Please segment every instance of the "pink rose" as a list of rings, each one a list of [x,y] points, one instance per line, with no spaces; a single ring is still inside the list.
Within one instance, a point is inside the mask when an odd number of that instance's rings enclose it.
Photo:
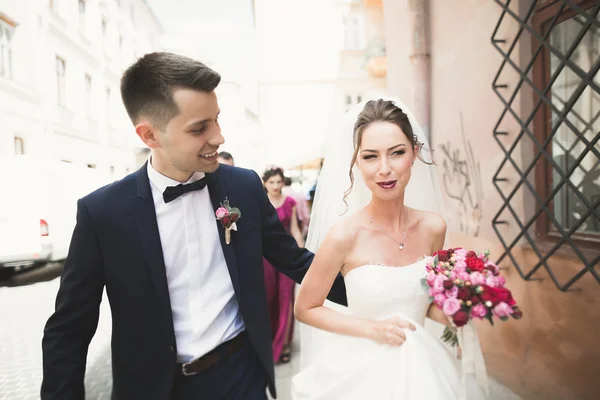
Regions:
[[[472,284],[477,285],[481,285],[486,283],[486,281],[485,277],[482,273],[478,272],[474,272],[470,274],[470,280]]]
[[[436,274],[434,272],[430,271],[427,275],[426,279],[427,283],[431,286],[433,282],[434,282],[436,278]]]
[[[223,207],[221,207],[216,210],[216,216],[219,220],[220,219],[227,216],[229,213],[227,209]]]
[[[484,306],[484,305],[480,303],[475,305],[471,308],[471,315],[476,318],[483,318],[487,315],[488,311],[487,307]]]
[[[496,278],[498,287],[502,287],[504,286],[506,282],[505,278],[501,276],[497,276]]]
[[[486,280],[485,284],[490,287],[496,287],[498,286],[498,282],[496,278],[497,277],[492,276],[488,276]]]
[[[506,303],[504,302],[499,302],[493,309],[494,314],[501,318],[510,316],[514,311],[513,308]]]
[[[446,289],[445,295],[449,298],[457,298],[458,291],[458,287],[455,286],[451,288],[453,289],[447,290]]]
[[[485,265],[485,267],[489,270],[495,275],[497,275],[499,272],[499,267],[493,263],[491,262],[487,262]]]
[[[444,281],[447,279],[445,277],[441,275],[437,275],[434,281],[433,286],[435,292],[437,293],[441,293],[445,291],[444,285]]]
[[[434,295],[434,301],[437,306],[441,308],[442,308],[444,303],[446,300],[446,296],[442,293],[438,293]]]
[[[457,263],[459,260],[463,261],[466,259],[467,255],[468,252],[466,250],[462,249],[458,249],[454,251],[454,255],[457,260]]]
[[[456,298],[448,298],[444,303],[442,308],[444,313],[449,316],[451,316],[457,313],[460,309],[460,304]]]
[[[464,281],[470,280],[470,276],[469,274],[465,272],[462,272],[457,274],[458,278]]]
[[[459,261],[461,262],[457,262],[454,266],[453,271],[457,273],[466,272],[466,263],[463,261]]]

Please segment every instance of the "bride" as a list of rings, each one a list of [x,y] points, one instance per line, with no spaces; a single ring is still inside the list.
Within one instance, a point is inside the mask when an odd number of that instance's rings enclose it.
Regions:
[[[331,138],[333,146],[326,158],[317,189],[307,246],[317,254],[300,288],[295,306],[296,318],[305,325],[301,331],[301,370],[293,379],[292,397],[296,400],[423,399],[484,399],[487,391],[485,372],[476,336],[468,324],[459,336],[464,353],[462,366],[438,337],[424,328],[426,317],[449,327],[450,321],[437,306],[430,302],[419,281],[424,276],[427,257],[443,247],[447,229],[441,204],[441,194],[432,163],[425,159],[425,138],[411,114],[396,101],[379,99],[360,104],[349,112],[338,135]],[[339,272],[345,277],[348,301],[348,310],[327,301],[326,296]],[[343,179],[342,170],[350,168],[348,179]],[[467,378],[467,374],[475,375],[479,382]]]

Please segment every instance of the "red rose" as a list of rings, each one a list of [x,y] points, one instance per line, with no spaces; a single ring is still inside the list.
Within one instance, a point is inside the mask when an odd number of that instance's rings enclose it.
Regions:
[[[478,296],[471,296],[469,300],[471,301],[472,305],[475,305],[480,303],[480,300]]]
[[[235,223],[238,219],[239,218],[238,214],[234,213],[233,212],[230,216],[230,219],[232,223]]]
[[[513,314],[511,314],[513,318],[518,319],[522,318],[523,314],[522,310],[520,308],[516,307],[514,307],[513,312]]]
[[[468,251],[466,257],[469,258],[477,258],[477,253],[473,251]]]
[[[444,289],[449,290],[454,286],[453,282],[450,280],[445,280],[443,283],[443,285]]]
[[[226,216],[221,219],[221,221],[223,226],[225,226],[229,225],[230,219],[230,217],[228,216]]]
[[[462,287],[458,289],[457,298],[461,300],[466,301],[468,300],[470,296],[470,292],[468,288],[464,287]]]
[[[463,326],[468,322],[469,318],[468,314],[466,312],[461,310],[461,311],[456,312],[453,316],[453,320],[454,324],[458,327],[462,327]]]
[[[504,288],[496,288],[490,287],[486,285],[481,285],[484,289],[483,293],[480,294],[481,298],[484,302],[491,301],[493,306],[494,306],[501,302],[504,302],[511,306],[515,306],[516,302],[513,298],[511,293],[508,289]]]
[[[437,254],[439,262],[445,262],[449,260],[450,258],[450,256],[449,251],[445,250],[440,250],[434,253],[434,256],[436,256]]]
[[[475,257],[476,258],[470,257],[472,258],[467,258],[465,261],[468,269],[472,272],[480,272],[484,270],[485,266],[484,262],[480,259]]]

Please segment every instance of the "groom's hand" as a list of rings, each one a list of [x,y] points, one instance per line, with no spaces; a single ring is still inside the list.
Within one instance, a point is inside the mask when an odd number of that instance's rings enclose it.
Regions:
[[[406,340],[405,330],[408,329],[412,331],[416,330],[415,325],[410,322],[396,317],[380,321],[372,321],[371,324],[369,337],[379,343],[395,346],[401,346]]]

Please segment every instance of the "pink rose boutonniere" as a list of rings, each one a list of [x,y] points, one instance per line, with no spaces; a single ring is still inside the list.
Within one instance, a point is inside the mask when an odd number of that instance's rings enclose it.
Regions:
[[[235,207],[231,207],[227,198],[221,204],[221,206],[215,211],[216,219],[221,222],[221,226],[225,228],[225,238],[226,244],[230,244],[231,240],[231,230],[237,231],[237,227],[236,223],[241,217],[241,211]]]

